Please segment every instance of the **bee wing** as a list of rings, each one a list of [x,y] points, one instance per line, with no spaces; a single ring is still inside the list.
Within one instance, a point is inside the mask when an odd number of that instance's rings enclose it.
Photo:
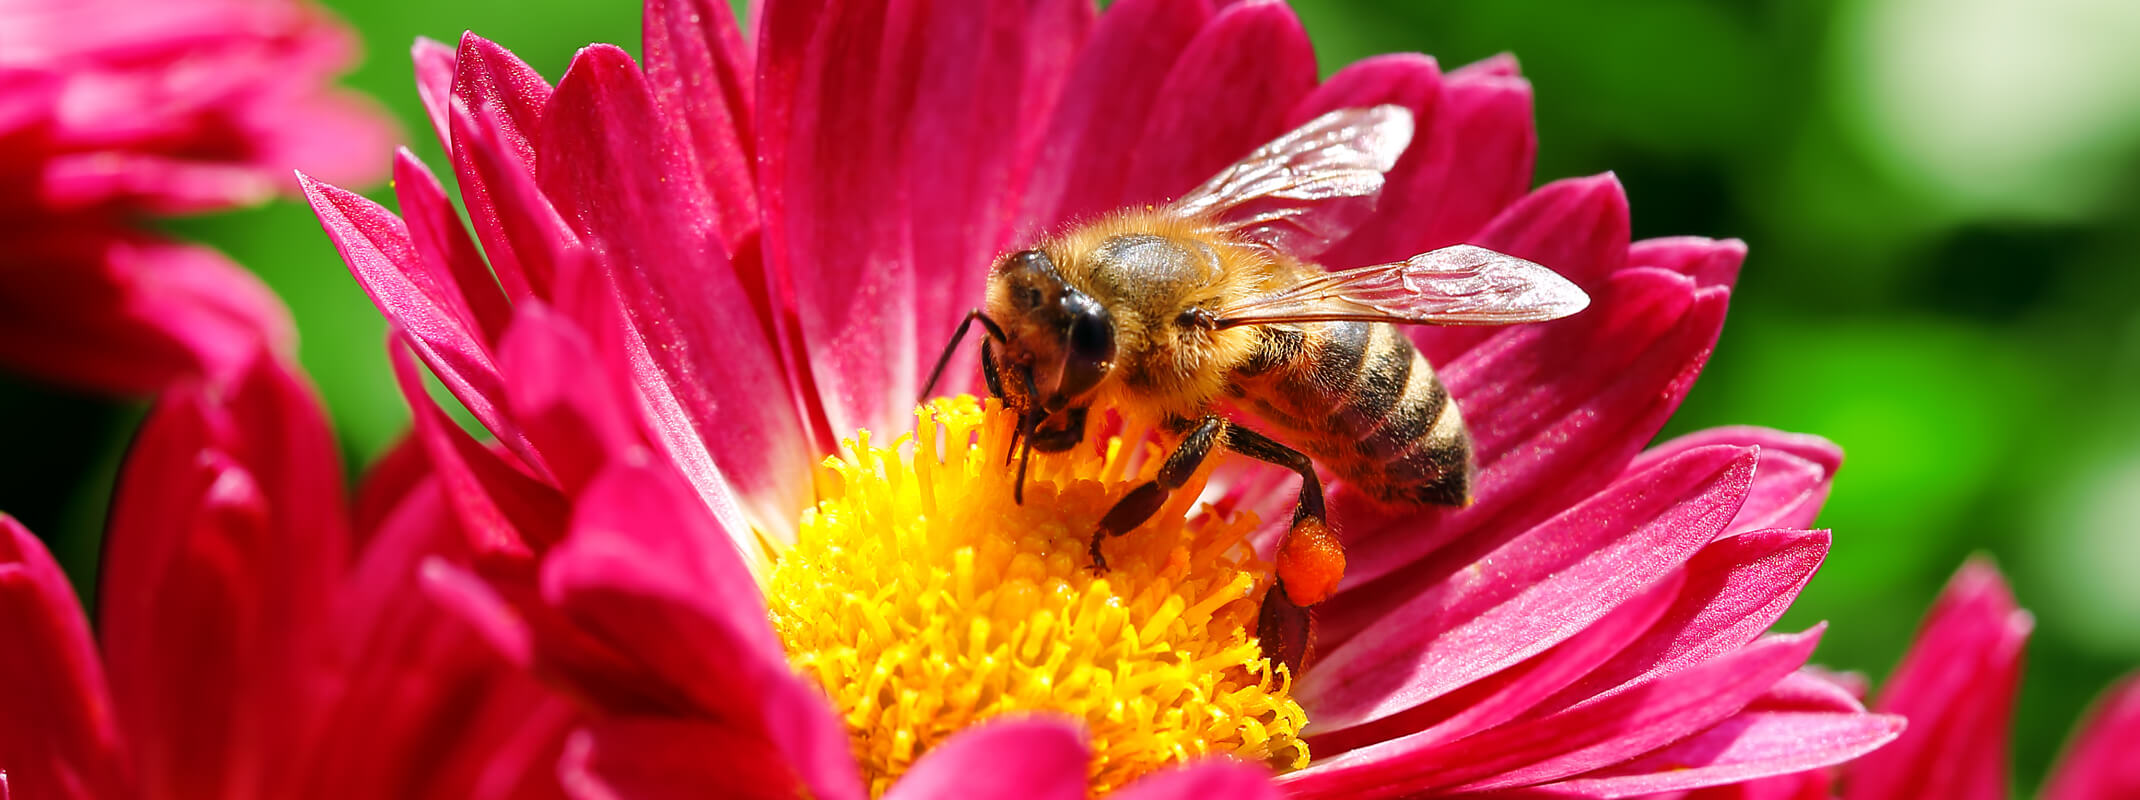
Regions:
[[[1372,211],[1373,200],[1383,187],[1384,177],[1410,142],[1414,131],[1412,113],[1398,105],[1333,110],[1268,143],[1168,206],[1183,217],[1212,220],[1218,228],[1296,255],[1312,255],[1351,230]]]
[[[1457,245],[1418,255],[1405,261],[1321,274],[1274,293],[1253,296],[1214,311],[1219,328],[1286,322],[1357,320],[1415,324],[1486,325],[1547,321],[1575,314],[1590,303],[1583,290],[1551,270],[1537,263],[1472,245]]]

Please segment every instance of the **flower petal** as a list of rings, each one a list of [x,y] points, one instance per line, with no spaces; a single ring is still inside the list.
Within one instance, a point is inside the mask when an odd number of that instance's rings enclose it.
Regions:
[[[2034,621],[2017,607],[1999,572],[1985,560],[1971,560],[1958,571],[1934,605],[1916,639],[1873,706],[1878,711],[1910,718],[1912,726],[1893,744],[1856,762],[1844,795],[1847,800],[1876,800],[1905,797],[1944,797],[1965,800],[1992,800],[2005,797],[2008,789],[2007,739],[2024,645]]]
[[[1686,571],[1674,570],[1589,627],[1521,663],[1481,679],[1413,709],[1372,723],[1316,736],[1310,742],[1313,752],[1328,755],[1401,736],[1407,749],[1426,750],[1508,722],[1593,670],[1651,627],[1681,594]]]
[[[1054,107],[1068,65],[1094,14],[1093,4],[1081,0],[1010,3],[964,0],[926,4],[912,34],[930,45],[924,51],[910,119],[912,130],[908,162],[921,168],[909,174],[909,219],[917,278],[915,314],[920,327],[915,374],[925,376],[940,355],[938,348],[965,311],[979,303],[991,259],[1012,241],[1016,196],[1044,129],[1040,123]],[[939,392],[971,390],[979,373],[977,349],[968,346],[957,352]]]
[[[783,530],[809,501],[812,453],[773,343],[763,339],[747,291],[723,254],[707,197],[683,147],[673,139],[637,69],[620,49],[600,44],[582,50],[557,90],[543,119],[539,183],[606,264],[630,328],[631,363],[656,435],[702,496],[716,509],[750,508],[755,518],[724,520],[730,530]]]
[[[1512,665],[1578,633],[1680,565],[1721,530],[1742,501],[1753,470],[1754,451],[1717,446],[1685,454],[1643,474],[1626,478],[1589,500],[1491,550],[1437,559],[1422,572],[1437,575],[1491,574],[1494,581],[1441,579],[1405,596],[1389,614],[1324,655],[1304,677],[1294,693],[1326,731],[1369,722],[1421,704]]]
[[[457,71],[457,54],[455,48],[433,39],[418,36],[412,46],[411,55],[418,97],[443,151],[452,153],[451,130],[449,123],[448,109],[452,101],[454,78]]]
[[[885,800],[923,800],[946,797],[971,798],[975,800],[1079,800],[1086,796],[1086,772],[1090,755],[1082,728],[1072,723],[1046,719],[989,722],[958,733],[928,751],[884,795]]]
[[[1492,791],[1546,783],[1628,760],[1709,727],[1726,718],[1800,664],[1818,642],[1818,629],[1803,634],[1768,637],[1749,647],[1695,667],[1651,679],[1638,691],[1609,696],[1548,716],[1507,725],[1423,754],[1406,751],[1401,739],[1322,760],[1284,780],[1290,793],[1303,797],[1336,797],[1372,789],[1396,795],[1439,789],[1451,793]]]
[[[793,321],[806,354],[796,369],[808,376],[829,427],[818,432],[817,450],[830,451],[832,431],[900,430],[920,388],[912,365],[918,361],[914,304],[917,276],[904,209],[909,201],[906,117],[922,43],[896,33],[908,30],[914,6],[857,0],[830,0],[817,9],[798,3],[769,6],[761,49],[759,176],[765,215],[764,251],[771,273],[793,293]]]
[[[708,714],[734,713],[754,699],[728,690],[758,662],[785,664],[754,581],[729,537],[718,528],[696,496],[660,465],[618,462],[603,470],[575,500],[569,535],[543,558],[539,583],[544,599],[630,656],[644,662]]]
[[[2132,743],[2140,740],[2140,678],[2128,677],[2098,700],[2089,717],[2075,732],[2044,790],[2044,800],[2112,800],[2140,796],[2140,766],[2132,757]]]
[[[67,580],[40,542],[14,519],[0,513],[0,630],[8,631],[8,646],[0,649],[0,684],[9,687],[0,697],[0,760],[25,796],[90,799],[125,797],[129,765],[122,756],[122,742],[102,668],[80,605]]]
[[[752,171],[752,66],[729,5],[706,0],[649,0],[644,6],[642,27],[647,82],[666,119],[678,124],[712,202],[705,210],[712,215],[713,226],[731,254],[759,227],[759,212]]]
[[[1578,797],[1616,798],[1723,785],[1781,775],[1847,762],[1892,741],[1905,728],[1903,718],[1891,715],[1820,712],[1747,712],[1733,717],[1705,731],[1640,758],[1599,771],[1539,787],[1544,791]]]
[[[1733,285],[1747,252],[1746,244],[1738,239],[1716,240],[1702,237],[1682,236],[1641,240],[1630,245],[1627,263],[1634,266],[1652,266],[1671,270],[1695,278],[1699,285]]]
[[[1131,157],[1156,109],[1162,82],[1151,77],[1168,75],[1213,15],[1207,3],[1170,0],[1121,0],[1100,16],[1083,48],[1044,131],[1045,138],[1024,192],[1017,231],[1026,235],[1116,208],[1122,199]]]
[[[745,800],[788,800],[799,796],[802,784],[766,740],[736,726],[683,718],[625,716],[598,718],[573,736],[557,769],[568,795],[578,800],[689,800],[715,796]]]
[[[538,463],[515,424],[505,412],[502,381],[491,353],[473,319],[473,310],[461,297],[448,278],[442,282],[440,271],[424,261],[402,220],[372,201],[354,193],[301,176],[300,183],[319,220],[357,280],[387,318],[407,333],[408,340],[429,368],[474,417],[528,463]]]
[[[481,342],[495,345],[510,317],[510,307],[490,271],[444,191],[444,187],[423,163],[404,148],[397,152],[394,170],[396,197],[418,255],[417,264],[429,271],[434,282],[447,293],[442,296],[464,316],[463,323],[469,330],[481,333]]]
[[[500,182],[534,174],[535,152],[532,137],[552,88],[530,67],[504,48],[471,33],[464,34],[458,51],[449,114],[450,148],[463,197],[479,240],[509,297],[547,297],[553,263],[539,254],[520,251],[540,246],[541,234],[529,229],[543,221],[524,206],[532,194],[514,200],[498,197]]]
[[[1621,691],[1648,678],[1728,654],[1755,640],[1781,617],[1821,563],[1828,550],[1830,538],[1824,531],[1769,531],[1724,539],[1706,545],[1688,561],[1689,582],[1661,623],[1633,639],[1619,655],[1554,698],[1539,704],[1541,711],[1556,711],[1604,694]]]
[[[458,518],[472,546],[478,553],[523,556],[561,537],[559,518],[563,516],[564,501],[554,488],[473,440],[437,407],[427,393],[415,366],[402,347],[388,348],[397,382],[413,413],[413,433],[423,446],[434,471],[445,484]]]
[[[1317,74],[1312,44],[1289,6],[1275,0],[1255,0],[1226,7],[1191,41],[1165,78],[1139,142],[1133,147],[1123,192],[1114,205],[1125,206],[1169,201],[1193,188],[1268,141],[1285,132],[1286,114],[1315,87]]]
[[[167,242],[100,223],[78,224],[39,221],[50,229],[9,241],[8,251],[0,254],[0,363],[53,380],[100,391],[151,392],[192,376],[225,381],[244,369],[263,347],[282,352],[294,351],[295,330],[281,301],[251,273],[209,248]]]
[[[579,492],[601,466],[645,446],[615,382],[587,379],[587,366],[597,363],[594,347],[585,334],[537,300],[521,303],[512,328],[504,338],[500,360],[507,378],[514,418],[526,427],[529,438],[551,467],[559,489],[569,495]]]
[[[1193,763],[1188,766],[1153,773],[1109,795],[1114,800],[1208,800],[1212,798],[1226,798],[1230,800],[1278,800],[1282,795],[1267,772],[1259,768],[1225,759],[1212,759]]]
[[[308,389],[269,356],[262,356],[235,386],[197,387],[168,394],[146,422],[119,477],[100,585],[100,635],[118,716],[127,725],[145,784],[211,797],[258,779],[275,742],[301,731],[310,720],[292,710],[311,676],[305,648],[324,635],[317,621],[327,614],[350,547],[331,430]]]
[[[1689,449],[1718,444],[1761,447],[1762,453],[1751,493],[1738,518],[1729,526],[1732,533],[1767,529],[1803,527],[1812,523],[1828,494],[1833,476],[1842,461],[1842,449],[1820,437],[1748,426],[1735,426],[1704,430],[1678,437],[1639,455],[1629,467],[1634,470]]]
[[[1498,214],[1529,191],[1537,142],[1532,120],[1532,95],[1529,83],[1508,70],[1490,68],[1496,61],[1457,69],[1441,77],[1431,113],[1421,116],[1413,145],[1388,176],[1380,207],[1389,211],[1371,219],[1321,259],[1328,265],[1341,266],[1387,263],[1471,239]]]

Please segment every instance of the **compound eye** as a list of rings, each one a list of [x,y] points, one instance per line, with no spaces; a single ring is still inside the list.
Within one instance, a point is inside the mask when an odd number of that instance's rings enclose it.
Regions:
[[[1080,360],[1098,362],[1112,361],[1115,351],[1113,332],[1110,316],[1106,311],[1095,304],[1083,313],[1074,314],[1069,339],[1072,357]]]

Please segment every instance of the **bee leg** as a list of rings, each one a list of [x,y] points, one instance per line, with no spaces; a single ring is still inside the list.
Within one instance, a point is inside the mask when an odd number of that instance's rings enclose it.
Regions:
[[[1100,545],[1105,537],[1122,535],[1146,521],[1163,505],[1169,493],[1185,484],[1231,427],[1224,418],[1208,414],[1193,427],[1162,465],[1155,479],[1138,486],[1116,503],[1103,517],[1091,540],[1090,551],[1096,572],[1104,572],[1107,567]]]
[[[1287,666],[1296,679],[1312,647],[1313,623],[1311,608],[1333,593],[1345,570],[1341,543],[1328,525],[1321,486],[1310,459],[1298,451],[1247,428],[1235,427],[1228,429],[1224,444],[1229,450],[1290,469],[1301,475],[1302,482],[1293,521],[1278,549],[1277,579],[1265,596],[1259,613],[1258,636],[1265,657]]]

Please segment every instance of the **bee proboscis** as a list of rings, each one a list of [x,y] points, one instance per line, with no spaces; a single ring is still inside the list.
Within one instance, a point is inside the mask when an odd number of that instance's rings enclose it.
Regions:
[[[929,381],[931,387],[974,320],[986,328],[981,360],[989,391],[1019,413],[1020,501],[1027,453],[1064,451],[1079,444],[1094,405],[1163,426],[1181,437],[1152,480],[1132,489],[1103,516],[1089,546],[1095,569],[1106,569],[1102,543],[1148,520],[1217,447],[1294,470],[1302,477],[1293,522],[1279,547],[1277,578],[1263,600],[1258,627],[1265,654],[1299,674],[1313,635],[1310,608],[1333,593],[1343,570],[1343,551],[1328,524],[1315,461],[1379,502],[1406,505],[1470,503],[1471,445],[1459,410],[1398,324],[1491,325],[1556,320],[1588,306],[1582,290],[1542,265],[1471,245],[1446,247],[1401,261],[1330,272],[1306,259],[1368,217],[1387,173],[1412,139],[1412,115],[1399,106],[1331,111],[1272,141],[1169,205],[1120,210],[998,258],[990,270],[985,304],[960,323]],[[1236,418],[1245,414],[1272,431],[1268,435]]]

